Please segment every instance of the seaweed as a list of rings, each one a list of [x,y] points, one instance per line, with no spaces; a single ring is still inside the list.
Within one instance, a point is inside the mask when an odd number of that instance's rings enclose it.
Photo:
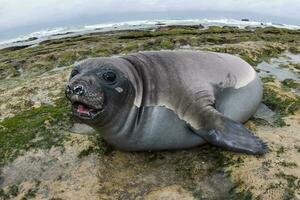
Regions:
[[[66,130],[70,127],[71,123],[71,119],[69,115],[69,110],[67,102],[64,98],[61,98],[56,101],[54,106],[52,105],[43,105],[38,108],[33,108],[29,110],[24,111],[18,114],[13,117],[4,119],[0,124],[0,142],[1,146],[0,151],[0,167],[7,163],[15,159],[21,152],[30,148],[37,148],[48,149],[55,145],[58,146],[62,145],[63,140],[66,136],[63,131]]]

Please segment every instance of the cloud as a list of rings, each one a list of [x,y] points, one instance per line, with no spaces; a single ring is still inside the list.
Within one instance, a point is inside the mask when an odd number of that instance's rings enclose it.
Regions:
[[[45,23],[68,20],[83,17],[94,16],[106,14],[111,14],[109,15],[124,13],[144,12],[163,11],[217,11],[240,12],[250,12],[268,16],[283,17],[293,19],[300,19],[300,0],[245,0],[217,0],[213,1],[201,0],[86,0],[88,1],[80,0],[17,0],[0,0],[0,30],[10,29],[38,24]]]

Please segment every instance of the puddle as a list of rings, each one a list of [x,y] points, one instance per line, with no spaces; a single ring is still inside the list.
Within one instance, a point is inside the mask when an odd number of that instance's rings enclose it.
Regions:
[[[300,62],[300,54],[294,54],[288,53],[286,52],[279,57],[277,58],[271,58],[269,62],[264,61],[259,64],[258,64],[257,68],[260,70],[259,75],[262,77],[268,77],[273,76],[280,81],[282,81],[286,79],[291,79],[295,80],[300,81],[300,75],[287,68],[283,68],[279,66],[282,64],[284,65],[291,62],[296,63]]]
[[[289,59],[290,57],[290,61],[296,62],[300,62],[300,54],[294,54],[286,52],[286,53],[283,54],[283,55],[288,57]]]
[[[276,117],[276,113],[266,106],[265,104],[261,103],[259,107],[254,116],[254,118],[257,118],[262,119],[266,121],[270,124],[273,124],[277,118]]]

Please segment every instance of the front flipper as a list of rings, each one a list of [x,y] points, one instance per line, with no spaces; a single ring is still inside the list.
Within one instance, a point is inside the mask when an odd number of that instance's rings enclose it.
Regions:
[[[209,127],[203,130],[197,131],[195,132],[198,134],[209,143],[213,145],[218,146],[225,149],[237,152],[241,152],[251,154],[255,154],[262,155],[266,153],[268,149],[267,145],[262,140],[257,137],[240,123],[232,120],[220,114],[214,113],[218,115],[213,118],[218,118],[218,123],[214,124],[211,120]]]

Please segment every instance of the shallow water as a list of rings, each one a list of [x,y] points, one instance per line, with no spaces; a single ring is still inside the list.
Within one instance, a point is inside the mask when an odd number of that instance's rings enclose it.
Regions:
[[[293,54],[285,52],[284,54],[277,58],[271,58],[269,62],[264,61],[257,65],[257,69],[259,69],[260,70],[259,75],[262,77],[268,77],[273,76],[280,81],[282,81],[286,79],[291,79],[295,80],[300,81],[300,75],[293,71],[287,68],[283,68],[279,66],[282,64],[288,64],[289,62],[296,63],[300,62],[300,54]]]
[[[285,53],[284,55],[288,57],[289,59],[290,57],[290,61],[296,62],[300,62],[300,54]]]
[[[254,118],[257,118],[262,119],[266,121],[270,124],[273,124],[277,118],[276,113],[266,106],[265,104],[261,103],[259,107],[254,116]]]

